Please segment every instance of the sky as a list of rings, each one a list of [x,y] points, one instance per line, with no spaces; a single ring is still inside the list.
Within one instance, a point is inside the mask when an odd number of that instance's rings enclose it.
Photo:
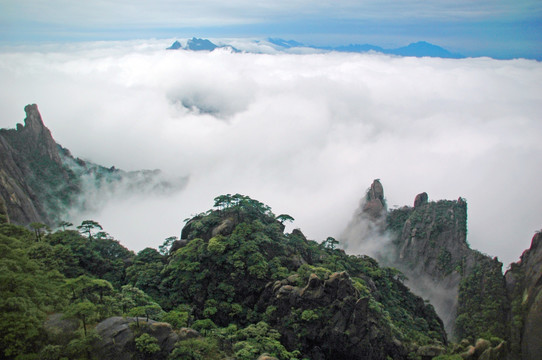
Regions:
[[[306,52],[302,54],[279,53],[265,43],[238,39],[211,39],[216,42],[234,42],[239,49],[261,49],[260,53],[234,53],[225,48],[211,52],[165,51],[175,38],[166,39],[28,44],[0,48],[0,127],[12,128],[24,119],[24,105],[35,102],[55,140],[78,157],[126,170],[161,169],[168,179],[189,179],[181,191],[164,195],[143,193],[108,195],[102,210],[73,214],[73,223],[93,218],[124,245],[136,251],[148,246],[157,247],[167,236],[178,236],[186,218],[211,208],[215,196],[228,193],[245,194],[272,207],[275,214],[287,213],[296,219],[288,228],[300,228],[308,238],[321,242],[329,236],[340,237],[363,196],[374,179],[381,179],[389,207],[412,205],[416,194],[426,191],[430,200],[466,198],[468,205],[468,242],[476,249],[502,260],[506,266],[528,248],[534,232],[542,228],[542,166],[542,64],[532,59],[498,60],[487,58],[448,59],[401,57],[372,53],[367,54]]]
[[[259,0],[239,0],[221,1],[211,0],[157,1],[129,0],[75,2],[70,0],[1,0],[0,5],[0,44],[21,44],[51,42],[180,38],[203,37],[226,38],[253,38],[280,37],[318,46],[329,46],[367,43],[387,48],[401,47],[417,41],[426,41],[467,56],[489,56],[499,58],[512,58],[521,57],[541,59],[542,47],[542,3],[538,0],[423,0],[345,0],[337,1],[277,0],[272,2]]]

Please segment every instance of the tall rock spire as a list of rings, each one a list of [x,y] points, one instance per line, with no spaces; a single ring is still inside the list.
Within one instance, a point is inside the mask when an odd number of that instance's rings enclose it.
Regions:
[[[382,185],[379,179],[375,179],[367,192],[366,197],[366,201],[363,207],[363,213],[367,214],[371,217],[376,219],[384,215],[386,208],[386,203],[384,197],[384,190]]]
[[[24,109],[26,114],[24,127],[20,126],[17,127],[17,131],[21,136],[20,141],[24,142],[28,152],[36,152],[41,156],[45,156],[52,160],[58,164],[61,164],[61,160],[59,154],[57,145],[51,134],[50,130],[44,125],[41,115],[36,104],[26,105]]]

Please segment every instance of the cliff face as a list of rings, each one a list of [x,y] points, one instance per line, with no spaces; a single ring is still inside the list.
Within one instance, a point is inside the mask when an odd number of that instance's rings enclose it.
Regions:
[[[214,198],[216,209],[200,214],[188,221],[181,233],[181,239],[172,245],[167,264],[162,273],[167,280],[163,282],[174,307],[179,302],[194,304],[193,312],[196,316],[205,315],[211,303],[225,310],[213,311],[209,318],[221,327],[236,321],[245,324],[252,319],[260,319],[280,333],[280,341],[288,351],[301,351],[299,358],[324,359],[406,359],[426,344],[442,350],[448,341],[443,326],[432,306],[426,304],[423,299],[411,293],[396,270],[381,268],[375,260],[366,256],[349,256],[332,245],[319,244],[306,238],[299,229],[289,234],[284,232],[284,227],[268,207],[250,198],[238,194]],[[222,203],[217,200],[223,197],[241,200]],[[229,313],[230,302],[240,309],[235,313]],[[221,289],[230,289],[225,298]],[[195,265],[196,273],[190,270]]]
[[[17,129],[0,130],[0,195],[3,199],[11,222],[22,224],[27,224],[31,222],[42,222],[50,225],[54,220],[51,214],[62,206],[62,202],[69,202],[70,194],[78,192],[78,185],[75,181],[73,174],[67,167],[63,166],[58,147],[50,132],[44,125],[36,104],[25,106],[26,117],[24,126],[18,123]]]
[[[359,212],[350,225],[350,229],[357,227],[372,221],[372,225],[363,225],[367,228],[377,226],[380,230],[371,232],[373,236],[353,238],[352,232],[346,231],[346,237],[343,241],[350,247],[355,241],[361,245],[356,248],[363,250],[365,241],[368,248],[375,248],[375,242],[380,241],[379,251],[376,255],[385,265],[399,268],[407,277],[406,284],[416,293],[428,299],[444,322],[448,334],[455,338],[474,338],[484,332],[503,338],[507,338],[506,323],[506,313],[508,306],[505,287],[501,271],[502,265],[497,259],[493,259],[470,248],[467,242],[467,204],[461,197],[456,201],[443,200],[436,202],[429,202],[427,193],[422,193],[416,196],[413,207],[406,206],[383,213],[387,222],[374,221],[371,213],[366,214],[366,205],[362,203]],[[367,193],[372,193],[375,183]]]
[[[127,196],[133,194],[152,193],[153,195],[168,194],[182,189],[186,183],[186,178],[179,178],[172,182],[164,179],[159,170],[147,170],[127,172],[113,168],[108,168],[73,157],[69,151],[56,143],[49,130],[44,124],[36,104],[25,106],[25,125],[17,124],[17,129],[0,129],[0,222],[8,222],[24,225],[34,222],[41,222],[53,227],[61,220],[66,220],[70,211],[74,209],[97,209],[116,194]]]
[[[538,232],[533,237],[530,248],[523,253],[519,262],[511,265],[510,269],[505,274],[507,288],[511,304],[510,320],[511,326],[511,342],[512,352],[515,356],[514,359],[522,359],[529,360],[539,359],[542,352],[542,311],[542,233]],[[521,357],[517,356],[521,352]]]
[[[448,333],[453,333],[457,307],[457,296],[463,268],[471,268],[473,263],[473,255],[466,242],[466,204],[461,201],[441,201],[437,203],[427,203],[427,195],[417,195],[414,207],[406,207],[389,212],[387,219],[387,228],[392,234],[391,258],[392,264],[404,272],[409,279],[407,283],[414,291],[429,298],[444,322]]]

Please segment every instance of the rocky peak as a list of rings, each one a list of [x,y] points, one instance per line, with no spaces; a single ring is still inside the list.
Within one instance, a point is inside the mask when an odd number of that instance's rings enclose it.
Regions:
[[[511,304],[512,304],[510,318],[515,319],[522,319],[521,324],[514,320],[511,332],[512,349],[517,352],[521,352],[521,358],[527,360],[538,359],[542,351],[542,343],[539,341],[542,336],[542,233],[538,232],[533,236],[530,248],[523,253],[519,262],[511,265],[510,269],[505,273],[506,285]]]
[[[425,192],[424,192],[417,195],[414,202],[414,207],[416,208],[423,205],[428,203],[428,194]]]
[[[367,214],[373,218],[378,218],[382,216],[386,209],[386,203],[384,199],[384,190],[382,185],[379,179],[375,179],[367,192],[366,197],[366,201],[363,207],[363,213]]]
[[[41,115],[36,104],[31,104],[24,107],[26,115],[24,127],[19,124],[17,126],[17,132],[20,136],[21,140],[30,151],[34,151],[42,156],[46,156],[58,164],[61,164],[61,161],[57,145],[51,134],[50,130],[44,125]]]
[[[37,106],[36,104],[30,104],[25,106],[24,110],[26,114],[24,130],[34,131],[34,133],[38,133],[42,132],[45,127]]]
[[[77,186],[72,173],[63,165],[59,151],[59,147],[53,138],[50,131],[44,124],[36,104],[32,104],[25,107],[26,117],[23,125],[18,123],[16,129],[0,129],[0,195],[3,199],[11,222],[18,224],[27,224],[33,222],[42,222],[53,226],[53,217],[63,205],[59,198],[69,198],[70,190]]]

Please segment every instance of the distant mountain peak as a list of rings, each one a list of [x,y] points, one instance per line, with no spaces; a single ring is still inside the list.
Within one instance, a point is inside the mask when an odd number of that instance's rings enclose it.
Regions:
[[[207,51],[211,51],[217,48],[218,46],[207,39],[205,39],[193,37],[192,39],[188,40],[187,44],[185,48],[185,49],[189,50],[198,51],[206,50]]]
[[[306,46],[302,43],[298,42],[294,40],[286,40],[279,38],[268,38],[267,41],[272,44],[285,48],[299,47],[303,47]]]
[[[354,44],[335,46],[319,46],[307,45],[294,40],[287,40],[279,38],[268,38],[264,41],[279,51],[287,51],[290,49],[303,47],[303,48],[319,50],[358,53],[374,52],[386,54],[402,56],[421,57],[458,58],[463,58],[463,55],[451,52],[444,48],[426,41],[421,41],[415,42],[403,47],[389,49],[385,49],[379,46],[368,44]],[[230,45],[217,45],[207,39],[193,37],[187,41],[186,45],[184,49],[179,41],[175,41],[167,50],[177,50],[181,49],[195,51],[212,51],[218,48],[228,48],[235,53],[240,51]],[[247,50],[250,52],[254,50]]]
[[[176,40],[170,47],[166,48],[166,50],[177,50],[181,48],[182,48],[182,46],[180,42]]]
[[[217,45],[207,39],[193,37],[193,38],[188,40],[185,47],[183,48],[180,42],[176,40],[170,47],[166,48],[166,50],[182,50],[180,49],[195,51],[212,51],[218,48],[225,48],[230,49],[234,52],[238,52],[240,51],[230,45]]]
[[[455,54],[437,45],[435,45],[425,41],[417,41],[419,42],[412,43],[406,46],[395,49],[386,50],[386,54],[387,53],[404,56],[427,57],[454,58],[459,58],[464,57],[459,54]]]

